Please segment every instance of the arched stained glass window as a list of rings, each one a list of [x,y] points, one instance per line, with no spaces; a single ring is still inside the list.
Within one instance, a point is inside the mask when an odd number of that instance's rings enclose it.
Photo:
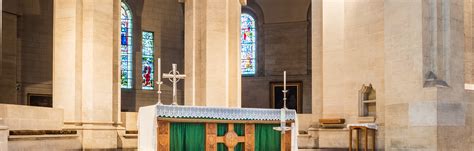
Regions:
[[[132,13],[129,7],[126,3],[122,2],[121,5],[121,87],[124,88],[132,88],[132,80],[133,74],[132,69],[133,65],[132,60],[132,24]]]
[[[142,34],[142,89],[147,90],[152,90],[154,87],[154,34],[153,32],[143,31]]]
[[[256,72],[256,33],[256,23],[255,18],[250,15],[242,12],[241,17],[241,65],[242,75],[254,75]]]

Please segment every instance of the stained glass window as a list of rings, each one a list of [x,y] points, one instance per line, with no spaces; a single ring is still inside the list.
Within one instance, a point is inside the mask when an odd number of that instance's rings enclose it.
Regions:
[[[121,5],[121,87],[124,88],[132,88],[132,66],[133,68],[132,59],[132,14],[127,4],[122,2]]]
[[[256,24],[255,20],[251,15],[244,13],[242,14],[241,15],[241,65],[242,75],[254,75],[256,72],[256,58],[255,60],[256,54]]]
[[[154,87],[154,37],[154,33],[152,32],[151,32],[146,31],[142,32],[142,89],[152,90]]]

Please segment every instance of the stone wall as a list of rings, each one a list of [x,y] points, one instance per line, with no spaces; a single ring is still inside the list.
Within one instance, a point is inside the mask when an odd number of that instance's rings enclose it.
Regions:
[[[138,144],[138,134],[135,132],[138,132],[137,121],[138,116],[138,112],[121,112],[121,118],[122,126],[123,126],[125,130],[117,132],[119,136],[117,140],[118,142],[118,148],[137,148]]]
[[[308,44],[310,24],[308,17],[308,11],[310,4],[310,0],[307,0],[295,2],[290,0],[280,0],[276,1],[262,0],[249,0],[247,6],[243,8],[243,12],[251,11],[256,16],[258,25],[257,32],[257,74],[254,76],[242,77],[242,107],[271,108],[270,82],[283,82],[283,71],[287,70],[288,81],[303,82],[302,113],[311,113],[311,64],[310,45]]]
[[[365,85],[372,84],[376,92],[376,121],[381,127],[378,131],[377,144],[378,148],[384,148],[384,114],[385,80],[384,60],[385,56],[384,47],[384,0],[360,1],[353,1],[335,0],[333,1],[323,1],[322,41],[323,45],[322,54],[322,90],[323,95],[322,110],[322,118],[342,118],[346,119],[346,123],[358,123],[359,90]],[[346,147],[344,146],[324,146],[327,147]],[[345,138],[340,138],[341,141],[346,141]],[[344,144],[342,143],[332,143],[335,144]]]
[[[0,104],[0,119],[2,119],[1,125],[7,126],[11,130],[62,130],[63,126],[63,109],[54,108],[36,107],[18,105],[14,105]]]
[[[0,119],[0,151],[8,151],[8,138],[9,134],[8,127],[2,125],[1,123],[2,119]]]
[[[473,69],[474,64],[474,60],[473,33],[473,20],[474,22],[473,8],[474,4],[472,0],[464,0],[464,32],[465,37],[464,44],[465,48],[464,55],[465,60],[464,61],[464,71],[465,87],[467,94],[465,100],[474,100],[474,86],[471,84],[474,84],[474,67]],[[470,121],[470,126],[472,130],[474,125],[472,123],[474,116],[472,116],[474,111],[473,106],[474,101],[468,101],[466,107],[468,112],[466,115],[466,121]],[[474,140],[474,131],[471,131],[470,140]],[[471,144],[471,151],[474,146],[474,142],[471,141],[470,146]]]
[[[463,5],[464,1],[459,0],[443,1],[424,1],[420,0],[407,2],[392,0],[385,0],[385,49],[386,53],[385,68],[386,99],[385,110],[386,131],[385,140],[387,150],[415,150],[466,150],[472,143],[468,141],[472,134],[472,110],[470,104],[472,98],[466,95],[464,88],[465,79],[465,47]],[[432,72],[437,78],[428,77]]]
[[[19,104],[28,104],[28,94],[41,94],[52,95],[52,30],[53,0],[36,1],[24,0],[19,1],[13,0],[4,0],[2,17],[3,33],[2,60],[2,74],[0,74],[0,91],[5,92],[0,98],[0,103]],[[131,7],[134,14],[134,29],[133,34],[135,76],[133,80],[134,84],[134,88],[130,90],[122,89],[122,109],[128,111],[135,111],[139,107],[156,103],[156,91],[141,90],[141,33],[143,30],[155,32],[155,58],[162,57],[162,72],[170,71],[172,63],[178,63],[178,70],[184,72],[184,29],[183,24],[184,20],[182,6],[178,1],[159,0],[157,1],[145,1],[127,1]],[[165,85],[163,93],[165,102],[171,103],[171,83],[163,79]],[[183,101],[183,81],[179,85],[178,97],[181,102]]]
[[[28,94],[43,94],[52,95],[52,11],[52,0],[36,1],[20,0],[22,1],[10,0],[5,0],[3,3],[3,21],[2,23],[3,27],[2,38],[3,45],[2,66],[3,73],[0,77],[0,90],[6,93],[0,97],[0,102],[14,104],[28,104],[27,99]]]
[[[17,104],[17,95],[16,84],[18,80],[17,74],[20,73],[18,69],[19,60],[20,58],[18,48],[17,50],[18,36],[17,30],[18,28],[18,17],[21,13],[17,1],[13,0],[3,0],[2,25],[2,44],[2,73],[0,76],[0,91],[4,93],[0,97],[0,102],[2,103]]]
[[[465,47],[465,57],[464,55],[465,61],[464,67],[465,69],[465,83],[470,85],[474,84],[474,76],[473,77],[474,71],[474,57],[473,32],[473,21],[474,17],[473,12],[473,5],[472,0],[465,0],[464,3],[464,29],[465,37],[464,41]],[[474,85],[472,86],[467,86],[472,88],[470,88],[470,89],[474,90]]]
[[[18,68],[21,70],[21,77],[19,77],[21,82],[19,101],[22,104],[27,104],[28,94],[52,94],[52,43],[53,39],[52,34],[52,30],[53,0],[32,1],[28,0],[23,0],[20,2],[23,12],[19,20],[19,31],[18,29],[21,54],[20,59],[21,62]]]
[[[178,71],[184,74],[184,20],[182,4],[177,1],[161,0],[148,1],[140,0],[136,1],[128,0],[125,2],[130,5],[134,16],[133,43],[135,75],[133,81],[135,86],[131,89],[122,89],[122,111],[137,111],[139,107],[155,104],[157,101],[156,84],[155,86],[155,90],[142,90],[142,76],[141,71],[142,67],[141,62],[142,58],[141,47],[141,31],[150,31],[154,33],[155,51],[155,58],[161,58],[162,73],[169,72],[171,69],[171,64],[175,63],[178,64]],[[162,87],[162,101],[166,104],[170,104],[172,101],[172,85],[168,79],[163,79],[164,84]],[[183,103],[183,88],[184,82],[180,82],[178,85],[178,102]],[[155,64],[155,79],[157,79],[157,64]]]
[[[80,138],[78,134],[46,135],[9,135],[9,130],[62,130],[63,126],[63,109],[36,107],[17,105],[0,104],[0,151],[15,150],[76,150],[82,148]]]
[[[358,92],[361,88],[363,84],[367,85],[371,83],[376,91],[377,106],[377,120],[383,121],[383,109],[378,106],[383,106],[384,96],[384,44],[383,37],[384,33],[383,4],[382,0],[368,2],[351,2],[339,1],[323,2],[323,10],[328,10],[323,12],[323,82],[324,95],[323,100],[323,116],[326,118],[344,118],[350,123],[356,122],[358,115]]]

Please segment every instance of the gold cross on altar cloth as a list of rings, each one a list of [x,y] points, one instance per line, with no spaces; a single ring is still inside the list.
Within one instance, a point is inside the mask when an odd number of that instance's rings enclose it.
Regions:
[[[234,123],[228,123],[228,129],[225,135],[223,136],[217,136],[217,124],[215,123],[207,123],[206,130],[206,150],[212,151],[217,150],[217,144],[220,143],[224,143],[227,148],[228,148],[228,151],[234,151],[238,143],[244,143],[244,150],[249,151],[254,151],[254,145],[255,137],[254,139],[255,131],[255,125],[253,124],[245,124],[245,135],[243,136],[238,136],[236,132],[234,130]]]

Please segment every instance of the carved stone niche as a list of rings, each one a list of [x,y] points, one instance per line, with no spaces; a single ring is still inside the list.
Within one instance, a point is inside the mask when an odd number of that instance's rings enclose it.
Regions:
[[[369,117],[367,118],[361,118],[360,117],[359,122],[374,122],[376,113],[376,91],[372,86],[372,84],[369,84],[367,87],[364,83],[359,91],[359,116],[362,117]]]

